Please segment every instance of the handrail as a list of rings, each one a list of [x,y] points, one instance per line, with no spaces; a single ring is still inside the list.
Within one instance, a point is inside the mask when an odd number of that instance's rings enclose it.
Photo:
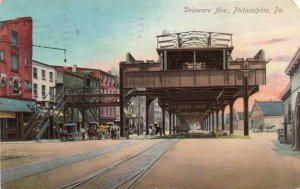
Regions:
[[[30,120],[24,129],[25,132],[23,136],[23,139],[26,139],[31,132],[34,127],[39,127],[49,115],[54,105],[54,103],[52,103],[48,108],[46,112],[41,111],[37,109],[36,113],[32,116]],[[53,96],[50,100],[50,101],[54,102],[56,101],[57,103],[57,107],[62,101],[63,103],[64,89],[62,88],[57,95],[53,95]],[[39,118],[41,115],[43,116],[40,119]],[[38,118],[39,120],[39,122],[37,122],[37,120]]]
[[[44,133],[47,128],[50,124],[50,120],[48,119],[45,124],[42,124],[43,126],[39,132],[36,137],[37,142],[38,141]],[[58,116],[62,110],[64,106],[65,102],[63,102],[58,110],[57,115],[56,113],[52,121],[55,122],[57,120]]]
[[[232,34],[228,33],[213,32],[199,31],[186,31],[188,32],[173,33],[169,34],[165,34],[156,36],[157,38],[157,47],[160,48],[178,48],[197,47],[221,47],[219,46],[228,47],[232,47]],[[223,42],[217,45],[216,41],[221,42]]]

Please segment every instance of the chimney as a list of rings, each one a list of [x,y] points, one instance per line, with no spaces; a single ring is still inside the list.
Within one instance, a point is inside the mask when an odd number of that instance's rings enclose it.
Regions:
[[[72,70],[72,72],[76,72],[77,70],[77,65],[73,65]]]

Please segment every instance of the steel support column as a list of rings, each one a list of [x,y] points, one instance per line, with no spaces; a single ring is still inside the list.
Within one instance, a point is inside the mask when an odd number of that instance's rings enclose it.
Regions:
[[[151,101],[147,95],[146,97],[146,135],[149,135],[149,108],[152,101],[152,99]]]
[[[120,92],[120,133],[121,137],[124,137],[124,131],[126,130],[126,134],[128,135],[127,133],[129,133],[129,128],[126,128],[125,130],[125,114],[124,110],[125,106],[125,101],[123,85],[123,78],[124,80],[123,73],[123,69],[121,63],[119,67],[120,81],[120,90],[119,88]]]
[[[232,100],[230,103],[229,101],[230,113],[230,134],[233,134],[233,106],[234,102]]]
[[[215,119],[214,116],[214,111],[212,111],[212,131],[213,135],[215,132],[214,119]]]
[[[217,109],[216,112],[216,131],[220,130],[219,129],[219,113],[220,109]]]
[[[162,127],[162,132],[164,136],[165,134],[165,106],[164,101],[163,99],[163,103],[162,107],[163,105],[162,110],[162,124],[163,122]]]
[[[244,95],[243,93],[244,109],[244,136],[248,136],[249,134],[249,128],[248,130],[249,126],[248,113],[248,103],[249,99],[248,88],[248,71],[244,71],[243,83],[244,87],[243,85],[243,91]]]
[[[176,114],[174,112],[172,117],[173,119],[173,134],[175,134],[175,129],[176,121],[175,123],[176,119]]]
[[[87,132],[87,129],[85,127],[85,116],[86,118],[85,113],[86,112],[85,108],[83,108],[82,115],[82,126]]]
[[[225,108],[224,106],[221,110],[222,116],[222,131],[224,131],[225,127],[224,120],[224,116]]]
[[[167,112],[169,113],[169,135],[173,134],[172,133],[172,115],[171,111]]]
[[[209,114],[208,119],[208,132],[211,132],[211,114]]]

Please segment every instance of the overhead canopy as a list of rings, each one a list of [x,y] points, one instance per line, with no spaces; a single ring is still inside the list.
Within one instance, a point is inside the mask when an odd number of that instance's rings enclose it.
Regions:
[[[32,110],[36,108],[36,103],[31,101],[18,100],[5,98],[0,98],[0,112],[32,112]]]

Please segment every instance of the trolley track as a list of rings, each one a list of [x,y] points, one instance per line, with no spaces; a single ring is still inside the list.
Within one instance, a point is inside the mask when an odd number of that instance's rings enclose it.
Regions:
[[[61,167],[72,164],[78,163],[78,162],[101,156],[105,154],[113,152],[130,146],[135,144],[139,142],[140,141],[129,141],[122,143],[116,144],[112,146],[106,147],[91,151],[80,154],[77,154],[56,159],[47,161],[24,166],[6,170],[1,171],[1,182],[2,184],[10,182],[29,176],[37,174],[44,172]]]
[[[137,180],[159,160],[178,140],[174,139],[169,140],[164,140],[158,143],[152,145],[126,158],[122,159],[108,167],[101,169],[101,170],[82,178],[78,180],[63,186],[59,188],[61,189],[84,188],[131,188]]]

